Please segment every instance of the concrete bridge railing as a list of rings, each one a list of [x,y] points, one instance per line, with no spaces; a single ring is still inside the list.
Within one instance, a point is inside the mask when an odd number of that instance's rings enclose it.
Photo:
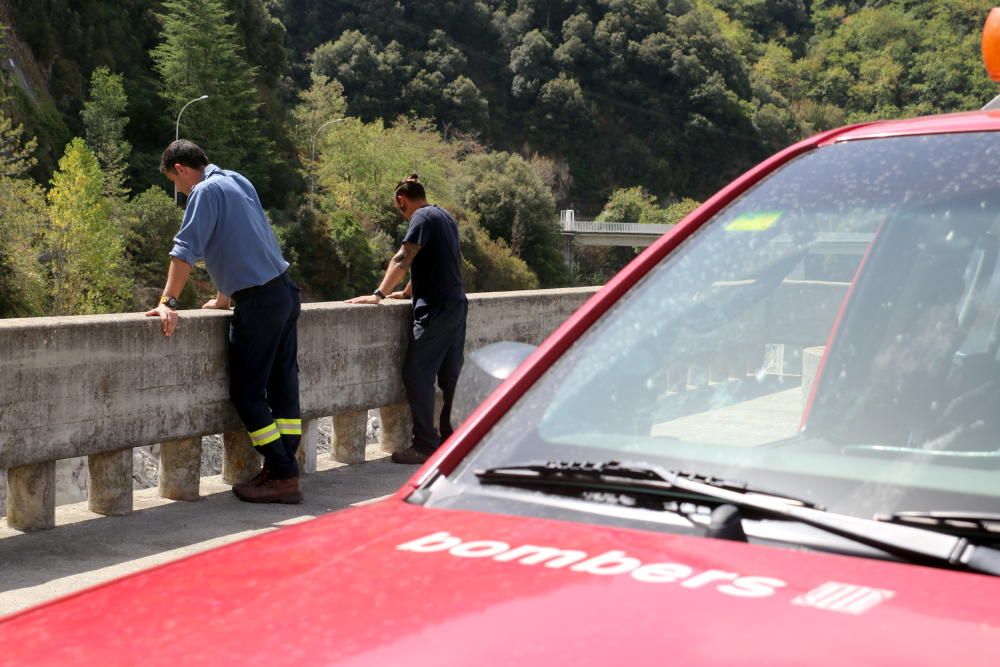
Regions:
[[[228,398],[225,343],[230,315],[217,311],[183,311],[179,330],[171,339],[161,336],[158,322],[137,314],[0,320],[0,468],[8,472],[7,522],[10,527],[25,531],[49,528],[55,523],[55,461],[86,455],[90,474],[89,506],[92,511],[110,516],[132,511],[132,448],[160,443],[160,494],[167,498],[190,501],[199,495],[201,436],[224,433],[223,477],[231,483],[249,478],[259,470],[259,461]],[[304,437],[300,454],[305,471],[315,470],[315,419],[333,416],[333,458],[346,463],[363,461],[367,410],[380,409],[383,447],[391,451],[408,446],[410,422],[400,376],[410,319],[408,303],[363,307],[335,303],[305,304],[299,326],[300,389]],[[501,339],[538,344],[590,296],[595,288],[568,289],[470,295],[468,351]]]

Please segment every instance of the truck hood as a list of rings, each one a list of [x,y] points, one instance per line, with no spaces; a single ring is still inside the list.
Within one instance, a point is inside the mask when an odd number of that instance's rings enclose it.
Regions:
[[[848,557],[586,524],[419,507],[394,499],[313,520],[159,567],[14,615],[0,623],[4,665],[219,665],[497,665],[606,665],[621,661],[633,665],[893,665],[1000,665],[1000,578]]]

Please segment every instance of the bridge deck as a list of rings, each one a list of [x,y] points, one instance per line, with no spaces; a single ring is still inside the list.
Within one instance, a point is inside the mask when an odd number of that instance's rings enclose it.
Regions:
[[[318,472],[303,477],[304,504],[298,505],[255,505],[239,502],[218,476],[201,479],[202,499],[192,503],[168,501],[159,497],[155,488],[134,493],[135,512],[121,517],[104,517],[87,511],[87,503],[62,506],[57,510],[58,529],[30,534],[0,527],[0,614],[6,614],[137,571],[270,530],[393,493],[415,472],[415,466],[392,465],[377,446],[370,446],[365,464],[341,465],[321,456]]]

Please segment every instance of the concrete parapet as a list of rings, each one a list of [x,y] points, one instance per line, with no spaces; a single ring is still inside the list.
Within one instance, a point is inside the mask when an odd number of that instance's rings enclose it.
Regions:
[[[91,512],[108,515],[124,515],[130,513],[133,507],[133,459],[132,448],[94,454],[88,456],[89,484],[88,502]]]
[[[229,399],[225,346],[230,315],[220,311],[181,311],[179,332],[169,338],[162,337],[158,322],[138,314],[9,319],[0,320],[0,442],[0,469],[158,443],[162,441],[237,430],[243,428]],[[325,417],[404,401],[400,372],[410,321],[410,305],[402,302],[371,307],[329,303],[304,305],[299,324],[300,393],[303,418]],[[467,350],[504,340],[538,344],[596,291],[593,287],[470,295]]]
[[[109,475],[126,474],[123,450],[161,443],[161,489],[166,497],[192,499],[198,496],[197,448],[201,435],[226,433],[226,478],[233,482],[256,473],[261,460],[243,439],[247,437],[229,398],[226,341],[230,315],[220,311],[182,311],[178,332],[168,339],[161,335],[158,322],[136,314],[0,320],[0,453],[0,470],[11,470],[9,506],[11,523],[31,529],[52,525],[54,502],[45,501],[54,486],[50,478],[54,461],[86,455],[107,480],[98,483],[102,497],[93,505],[112,513],[124,510],[124,483],[111,483]],[[337,459],[363,461],[365,411],[378,406],[400,406],[405,399],[400,374],[411,324],[411,308],[406,302],[363,307],[339,303],[304,304],[299,323],[300,400],[305,427],[309,420],[339,414]],[[470,295],[467,351],[504,340],[538,344],[595,292],[595,287]],[[382,444],[391,450],[409,443],[408,415],[390,416]],[[310,470],[309,436],[303,432],[304,469]]]
[[[162,497],[174,500],[194,501],[200,497],[201,437],[195,437],[166,441],[160,444],[160,469],[159,490]]]

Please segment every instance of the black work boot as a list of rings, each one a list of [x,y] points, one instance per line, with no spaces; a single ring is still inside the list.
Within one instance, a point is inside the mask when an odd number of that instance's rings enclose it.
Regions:
[[[270,469],[268,463],[265,461],[262,466],[260,471],[251,479],[243,482],[239,482],[233,485],[233,491],[238,494],[238,490],[259,486],[267,481],[270,477]]]
[[[427,461],[430,457],[432,453],[427,453],[412,446],[407,449],[395,452],[391,456],[392,462],[400,464],[421,464]]]
[[[260,485],[240,488],[233,487],[237,497],[246,502],[259,503],[270,503],[297,504],[303,502],[303,495],[299,486],[299,478],[297,476],[284,479],[268,479]]]

